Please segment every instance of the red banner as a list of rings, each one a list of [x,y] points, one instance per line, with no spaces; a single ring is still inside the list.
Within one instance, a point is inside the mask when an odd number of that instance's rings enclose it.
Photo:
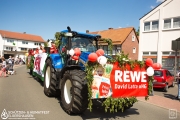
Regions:
[[[133,70],[130,67],[130,65],[126,65],[123,69],[119,67],[117,61],[114,65],[113,63],[113,68],[110,75],[110,80],[112,91],[112,97],[115,98],[124,97],[128,97],[137,96],[135,97],[142,96],[147,96],[148,94],[148,83],[147,78],[146,69],[145,67],[141,68],[140,67],[139,65],[133,65],[135,66]]]

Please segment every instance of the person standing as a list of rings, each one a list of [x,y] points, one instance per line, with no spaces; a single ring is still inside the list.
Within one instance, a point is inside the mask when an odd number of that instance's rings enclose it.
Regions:
[[[13,64],[12,58],[13,57],[9,56],[8,63],[9,68],[12,68]]]
[[[176,99],[179,99],[180,101],[180,67],[179,65],[179,69],[176,76],[177,77],[176,80],[177,78],[178,91],[178,96],[177,94]]]
[[[2,63],[2,58],[0,54],[0,66]]]
[[[5,78],[6,76],[6,62],[5,58],[2,58],[2,64],[1,73],[0,75],[1,77],[3,73]]]

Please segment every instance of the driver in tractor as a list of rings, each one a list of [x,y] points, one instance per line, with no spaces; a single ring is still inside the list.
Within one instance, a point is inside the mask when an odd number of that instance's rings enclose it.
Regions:
[[[81,50],[82,51],[86,51],[86,47],[85,43],[81,42],[83,41],[79,39],[76,39],[76,40],[72,42],[72,46],[73,50],[75,48],[80,48]]]

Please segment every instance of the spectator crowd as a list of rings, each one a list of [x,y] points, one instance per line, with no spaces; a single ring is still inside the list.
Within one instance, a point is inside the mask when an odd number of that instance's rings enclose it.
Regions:
[[[25,59],[22,59],[18,57],[15,58],[11,56],[10,55],[8,59],[5,59],[4,56],[0,56],[0,78],[2,76],[7,77],[7,73],[8,75],[12,75],[15,74],[14,67],[14,65],[20,65],[25,64]]]

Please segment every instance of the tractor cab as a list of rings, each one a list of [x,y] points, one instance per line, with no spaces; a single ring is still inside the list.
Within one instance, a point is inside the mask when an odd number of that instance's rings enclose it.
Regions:
[[[87,62],[88,58],[88,55],[93,52],[97,52],[96,51],[98,48],[98,39],[102,37],[101,36],[96,34],[91,34],[83,33],[69,30],[65,30],[60,32],[64,34],[64,36],[60,38],[61,43],[59,47],[59,52],[63,59],[63,61],[65,64],[66,65],[78,65],[83,66],[81,62],[80,64],[79,61],[82,61],[83,63]],[[80,52],[80,53],[78,56],[75,52],[72,56],[71,52],[73,49],[74,53],[78,48]]]

